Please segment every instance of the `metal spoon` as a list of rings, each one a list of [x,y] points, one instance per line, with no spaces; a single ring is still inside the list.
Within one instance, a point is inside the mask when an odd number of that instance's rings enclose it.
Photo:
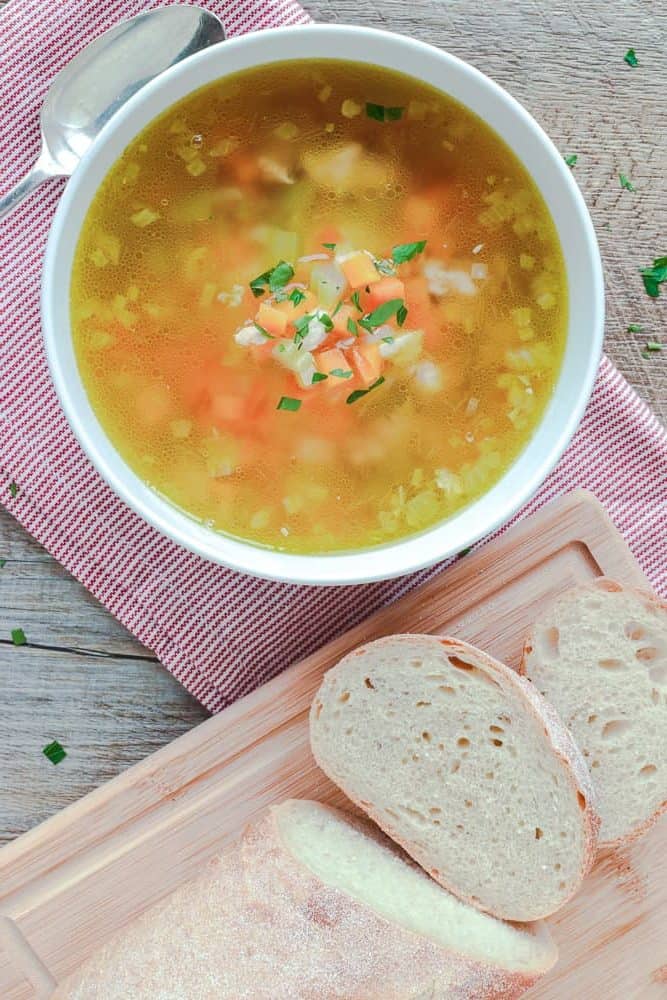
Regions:
[[[156,9],[140,14],[113,27],[89,44],[56,75],[48,91],[41,110],[42,150],[32,170],[0,200],[0,219],[6,216],[29,194],[46,179],[59,176],[70,176],[104,125],[129,98],[149,81],[183,59],[224,39],[224,29],[218,17],[198,7],[178,5]]]

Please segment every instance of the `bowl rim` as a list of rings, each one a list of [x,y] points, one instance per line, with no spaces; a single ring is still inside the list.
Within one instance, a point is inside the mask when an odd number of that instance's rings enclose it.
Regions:
[[[181,546],[207,560],[251,576],[299,584],[324,585],[358,584],[404,576],[451,557],[504,526],[535,493],[561,458],[578,427],[592,393],[602,351],[604,328],[604,288],[602,264],[594,228],[580,189],[554,143],[528,111],[508,91],[466,61],[431,44],[401,34],[373,28],[323,23],[276,28],[228,39],[177,64],[144,86],[107,122],[70,179],[61,198],[51,226],[43,265],[41,304],[43,339],[52,381],[72,431],[94,467],[119,498],[152,527]],[[67,230],[71,206],[75,206],[92,165],[101,157],[110,138],[122,132],[127,120],[175,81],[192,79],[179,98],[167,100],[139,129],[126,131],[125,146],[149,123],[178,101],[214,80],[242,70],[225,70],[224,61],[215,75],[205,81],[196,79],[196,69],[231,51],[258,55],[247,62],[246,69],[294,59],[280,52],[282,40],[305,35],[336,40],[338,49],[346,38],[373,42],[441,61],[441,66],[464,77],[501,104],[536,139],[552,163],[574,210],[574,220],[584,241],[591,276],[590,293],[594,319],[590,331],[590,347],[575,401],[550,446],[520,483],[501,499],[495,496],[542,428],[561,381],[560,374],[550,400],[529,442],[493,487],[455,515],[423,531],[383,545],[337,553],[298,554],[272,549],[209,529],[141,482],[110,442],[94,414],[83,421],[61,354],[62,330],[55,321],[55,304],[63,283],[58,268],[59,251]],[[316,55],[306,51],[295,58],[334,59],[386,66],[389,57],[381,52],[379,60],[354,56]],[[438,545],[438,535],[449,531],[464,518],[469,524],[454,541]],[[494,514],[477,520],[469,514],[490,499]],[[515,153],[543,196],[544,187],[519,155]],[[111,449],[122,471],[117,470],[104,451]],[[416,72],[397,66],[397,70],[420,80]],[[485,119],[487,125],[508,144],[494,124]],[[67,270],[67,302],[72,267]],[[560,245],[567,266],[568,251]],[[71,341],[69,323],[66,337]]]

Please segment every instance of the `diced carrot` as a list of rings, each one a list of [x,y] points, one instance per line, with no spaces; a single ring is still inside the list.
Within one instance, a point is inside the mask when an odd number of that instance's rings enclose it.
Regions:
[[[365,294],[363,300],[365,308],[369,311],[390,300],[399,299],[405,300],[405,286],[402,280],[396,277],[390,276],[385,276],[370,286],[370,292]]]
[[[328,374],[333,370],[338,369],[345,371],[350,370],[349,364],[342,350],[336,348],[332,348],[320,352],[319,354],[315,355],[315,361],[319,371]]]
[[[368,386],[377,380],[382,372],[383,360],[380,353],[378,344],[373,343],[367,344],[360,344],[352,348],[350,352],[353,368],[364,386]]]
[[[405,326],[410,329],[424,329],[426,346],[430,348],[436,347],[438,341],[434,337],[433,331],[438,325],[435,307],[431,299],[426,279],[422,274],[406,280],[406,302],[408,310],[408,317]]]
[[[356,251],[336,259],[352,289],[357,289],[381,280],[380,276],[371,257],[363,251]]]
[[[227,423],[231,423],[243,421],[246,410],[246,402],[243,397],[224,394],[219,394],[211,398],[210,405],[210,412],[212,420],[216,422]]]
[[[314,245],[317,247],[326,243],[331,243],[335,244],[339,242],[341,238],[341,234],[339,228],[333,224],[327,224],[319,229],[314,236]]]
[[[277,337],[283,337],[286,331],[288,322],[288,317],[284,310],[279,310],[267,303],[262,303],[259,308],[257,315],[257,323],[270,334]]]
[[[272,360],[272,352],[275,342],[269,339],[263,344],[251,345],[248,349],[254,362],[258,364],[265,364]]]
[[[407,228],[412,238],[423,239],[431,233],[436,219],[436,207],[433,202],[428,196],[421,194],[412,194],[405,201],[404,215]]]
[[[343,305],[332,318],[333,322],[333,332],[337,334],[343,334],[347,337],[349,334],[348,325],[348,320],[354,318],[355,311],[350,305]],[[357,317],[360,314],[356,313]]]
[[[305,297],[296,306],[289,298],[281,302],[277,302],[272,305],[272,308],[286,315],[288,322],[293,322],[300,317],[314,310],[318,304],[317,299],[312,292],[306,290]]]

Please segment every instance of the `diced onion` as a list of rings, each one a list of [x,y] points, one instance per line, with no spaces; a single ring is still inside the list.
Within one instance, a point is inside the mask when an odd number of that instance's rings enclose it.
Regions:
[[[488,276],[488,268],[486,264],[481,262],[479,263],[474,263],[471,268],[471,277],[475,280],[485,280]]]
[[[249,323],[241,327],[234,335],[234,340],[239,346],[248,347],[253,345],[257,346],[265,344],[267,339],[261,332],[254,323]]]

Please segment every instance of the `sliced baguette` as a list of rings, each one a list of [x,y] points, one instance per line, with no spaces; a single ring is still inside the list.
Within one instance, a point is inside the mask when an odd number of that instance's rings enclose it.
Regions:
[[[316,761],[336,784],[445,888],[484,911],[510,920],[534,920],[558,910],[576,891],[594,859],[599,821],[594,808],[592,788],[585,762],[556,713],[523,677],[465,642],[431,636],[407,635],[384,638],[353,651],[326,674],[311,709],[311,744]]]
[[[600,846],[616,846],[629,842],[645,831],[667,807],[667,606],[653,596],[602,578],[564,593],[541,617],[526,640],[521,670],[555,706],[580,747],[591,771],[601,817]]]
[[[289,801],[275,808],[245,835],[242,847],[216,861],[203,877],[175,892],[168,900],[148,911],[81,967],[55,994],[61,1000],[444,1000],[513,1000],[556,963],[557,951],[544,925],[507,925],[468,907],[440,888],[370,825],[313,802]]]

